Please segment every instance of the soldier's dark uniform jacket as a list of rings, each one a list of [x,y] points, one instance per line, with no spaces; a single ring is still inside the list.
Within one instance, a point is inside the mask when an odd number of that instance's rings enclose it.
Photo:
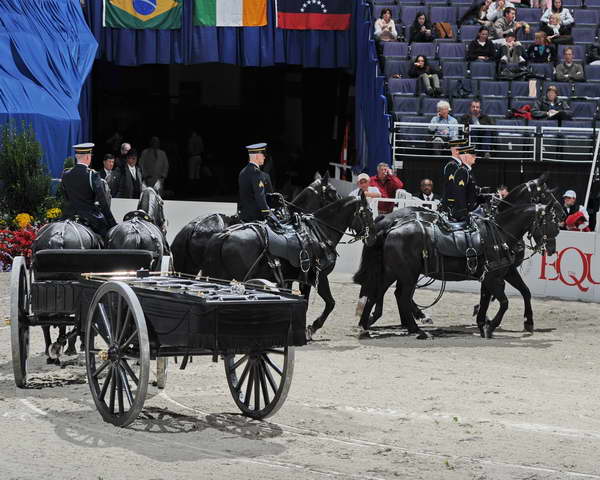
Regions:
[[[463,164],[454,172],[454,200],[450,211],[453,218],[459,222],[467,218],[469,212],[473,211],[477,206],[477,200],[476,181],[469,166]]]
[[[455,185],[454,180],[456,171],[460,168],[462,164],[461,160],[455,157],[452,157],[446,164],[443,169],[442,176],[443,182],[442,189],[443,187],[442,199],[441,203],[446,211],[451,212],[454,207],[455,197]]]
[[[256,164],[249,162],[239,174],[239,202],[238,207],[242,221],[247,222],[262,220],[269,216],[270,210],[266,200],[266,187],[264,174]]]
[[[88,222],[91,228],[100,235],[105,236],[109,228],[117,224],[110,210],[110,209],[102,182],[98,174],[83,164],[76,164],[73,168],[65,170],[62,176],[62,187],[66,204],[64,211],[65,217],[79,216]]]

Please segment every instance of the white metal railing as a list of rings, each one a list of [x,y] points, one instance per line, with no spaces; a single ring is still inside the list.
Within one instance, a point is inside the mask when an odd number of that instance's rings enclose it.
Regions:
[[[542,127],[541,132],[541,161],[569,163],[592,163],[594,159],[596,140],[597,135],[594,129],[576,128],[548,127]]]

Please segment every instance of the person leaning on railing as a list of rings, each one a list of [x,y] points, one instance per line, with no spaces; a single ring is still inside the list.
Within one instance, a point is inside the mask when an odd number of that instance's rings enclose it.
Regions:
[[[537,101],[532,113],[534,117],[538,119],[559,120],[570,120],[572,116],[569,105],[566,100],[560,100],[558,97],[558,88],[551,84],[547,89],[545,97]]]

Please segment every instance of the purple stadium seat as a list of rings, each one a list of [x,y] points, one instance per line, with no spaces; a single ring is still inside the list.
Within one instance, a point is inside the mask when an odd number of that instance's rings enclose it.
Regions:
[[[470,9],[471,8],[470,3],[473,3],[471,2],[467,2],[470,4],[466,6],[460,6],[458,7],[457,16],[457,21],[461,21],[460,20]],[[454,1],[453,4],[457,4],[458,3]]]
[[[571,111],[573,115],[574,119],[590,120],[595,118],[597,112],[598,106],[597,101],[571,101],[570,103]]]
[[[580,8],[582,5],[582,4],[581,0],[565,0],[562,2],[563,6],[567,7],[570,9],[576,8]]]
[[[463,88],[471,92],[469,99],[477,95],[477,82],[470,79],[460,77],[462,78],[443,78],[443,85],[444,91],[448,93],[449,96],[454,96],[457,91],[459,82],[462,83]]]
[[[394,112],[404,115],[417,115],[419,112],[419,97],[414,97],[398,95],[393,95],[393,108]]]
[[[497,96],[501,97],[508,98],[509,90],[509,83],[501,81],[491,81],[481,80],[479,83],[479,94],[482,96]]]
[[[580,97],[587,97],[600,98],[600,83],[581,82],[583,83],[575,83],[575,96]]]
[[[423,6],[407,6],[401,5],[400,12],[401,24],[408,26],[412,24],[415,19],[417,12],[424,11],[427,15],[428,11],[428,8]]]
[[[429,59],[434,58],[435,54],[435,49],[433,43],[412,43],[410,47],[410,54],[412,58],[416,58],[419,55],[424,55]]]
[[[594,28],[574,27],[572,33],[573,39],[575,43],[591,43],[595,40],[596,34],[596,29]]]
[[[402,115],[397,121],[407,122],[412,123],[428,123],[430,122],[430,118],[424,116],[416,115]]]
[[[455,24],[457,20],[457,7],[439,6],[432,6],[430,10],[430,20],[432,23],[439,22],[447,22],[453,24]]]
[[[530,97],[526,97],[522,98],[512,98],[510,103],[510,107],[516,109],[520,108],[525,105],[529,105],[533,108],[536,102],[536,98]]]
[[[524,21],[528,23],[532,26],[538,24],[542,15],[539,9],[519,8],[517,12],[517,21]]]
[[[554,65],[547,63],[530,63],[529,65],[535,74],[541,75],[547,79],[552,79],[554,76]]]
[[[525,97],[529,96],[529,81],[512,81],[510,85],[511,96],[518,97]],[[538,80],[538,92],[539,90],[541,81],[540,83]]]
[[[508,97],[504,98],[492,97],[483,97],[481,103],[481,109],[483,113],[492,116],[501,117],[505,117],[508,109]]]
[[[458,99],[453,99],[452,104],[452,114],[456,119],[464,114],[469,112],[470,106],[473,99],[465,98],[456,98]]]
[[[444,78],[450,79],[454,78],[459,79],[465,79],[467,75],[467,61],[442,61],[442,69]]]
[[[441,100],[445,100],[441,98],[422,97],[421,109],[421,113],[426,116],[429,116],[429,118],[437,113],[437,103]]]
[[[469,7],[458,7],[461,8],[470,8],[471,3],[472,5],[472,1],[470,0],[453,0],[452,3],[454,5],[465,5],[469,6]]]
[[[397,79],[393,78],[388,80],[388,90],[391,95],[395,94],[408,95],[415,95],[417,90],[417,79],[403,78]]]
[[[469,42],[476,38],[477,35],[480,28],[480,26],[478,25],[465,25],[461,27],[460,34],[460,39],[463,41],[469,41]]]
[[[575,22],[578,27],[586,25],[593,26],[597,26],[600,18],[600,11],[593,9],[572,9],[571,12],[575,20]]]
[[[568,82],[560,82],[546,81],[544,83],[542,92],[546,92],[548,86],[552,85],[558,87],[559,96],[564,97],[568,97],[572,96],[573,90],[573,85]]]
[[[568,128],[589,128],[589,129],[593,128],[593,121],[591,120],[571,120],[569,121],[562,121],[561,127]]]
[[[396,22],[398,22],[400,15],[400,7],[396,5],[373,5],[373,18],[374,20],[380,17],[383,9],[388,8],[392,11],[392,19]],[[398,25],[396,25],[397,29],[398,31]]]
[[[586,7],[591,8],[600,8],[600,0],[585,0],[585,3]]]
[[[409,52],[408,44],[404,42],[383,42],[383,53],[382,51],[384,57],[401,57],[408,58],[408,50]]]
[[[558,127],[558,121],[554,120],[529,120],[528,123],[529,126],[544,127]]]
[[[587,65],[583,68],[585,69],[586,78],[587,82],[600,82],[600,65]]]
[[[440,59],[465,60],[465,49],[463,43],[441,43],[439,46],[438,55]]]
[[[505,126],[525,126],[525,120],[523,119],[508,119],[504,118],[502,119],[497,119],[496,121],[496,125]]]
[[[495,63],[485,62],[471,62],[470,64],[471,78],[479,80],[486,79],[493,80],[495,77],[495,73],[496,67]]]
[[[411,61],[409,60],[399,60],[387,57],[385,60],[384,73],[387,78],[390,78],[393,74],[398,74],[404,77],[408,76],[408,72],[410,67]]]
[[[373,4],[376,5],[384,5],[388,6],[392,5],[396,5],[396,0],[373,0]]]

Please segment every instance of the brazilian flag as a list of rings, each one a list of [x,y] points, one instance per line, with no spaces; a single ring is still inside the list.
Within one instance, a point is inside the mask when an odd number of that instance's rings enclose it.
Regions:
[[[181,29],[182,4],[183,0],[104,0],[104,27],[134,29]]]

